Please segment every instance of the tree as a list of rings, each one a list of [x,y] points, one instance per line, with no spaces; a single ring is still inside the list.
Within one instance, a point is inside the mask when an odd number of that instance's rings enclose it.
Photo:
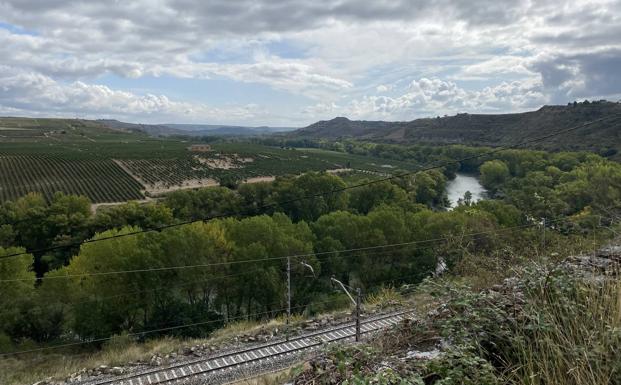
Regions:
[[[287,217],[279,212],[270,217],[266,215],[258,216],[240,220],[230,219],[223,221],[229,239],[233,242],[235,246],[231,259],[232,264],[229,270],[233,275],[223,287],[222,297],[230,315],[239,314],[250,314],[256,311],[271,311],[283,307],[285,297],[284,274],[286,266],[286,256],[311,253],[314,237],[307,224],[303,222],[294,223]],[[321,271],[314,257],[308,256],[305,261],[317,267],[317,271]],[[250,265],[241,262],[246,260],[259,260]],[[297,284],[296,290],[302,288]]]
[[[100,232],[115,228],[121,228],[127,226],[136,226],[142,228],[151,228],[158,227],[170,224],[174,221],[172,209],[164,205],[153,203],[142,204],[135,202],[130,202],[121,205],[103,208],[100,208],[92,221],[92,227],[95,232]]]
[[[464,206],[468,206],[472,205],[472,194],[470,191],[466,191],[464,194],[463,198],[459,198],[457,202],[458,207],[459,206],[464,205]]]
[[[171,209],[174,217],[183,220],[194,220],[206,218],[222,214],[236,213],[242,208],[242,202],[240,196],[234,191],[224,187],[214,187],[194,190],[181,190],[173,192],[167,195],[163,203]]]
[[[413,187],[415,194],[416,202],[432,206],[442,204],[445,196],[446,178],[443,173],[437,170],[433,170],[415,174],[413,178]]]
[[[312,221],[327,213],[338,210],[342,210],[347,208],[348,195],[342,189],[347,186],[342,179],[337,176],[324,173],[312,173],[306,173],[296,178],[287,178],[277,179],[274,188],[274,192],[271,198],[272,202],[277,203],[280,210],[289,216],[292,220],[297,221],[301,220]]]
[[[351,190],[350,194],[349,205],[351,208],[362,214],[366,214],[376,207],[383,203],[392,204],[398,204],[407,201],[407,193],[400,187],[388,181],[385,181],[371,184]]]
[[[166,266],[157,240],[158,234],[143,233],[134,235],[109,239],[104,242],[97,242],[84,244],[69,266],[54,273],[60,275],[66,274],[73,276],[70,280],[75,312],[73,328],[83,339],[106,337],[123,331],[139,328],[147,322],[154,302],[166,292],[154,292],[153,288],[161,287],[170,281],[171,271],[155,272],[151,271],[141,272],[143,270]],[[136,227],[127,227],[117,230],[111,230],[96,235],[94,239],[105,237],[112,237],[138,231]],[[87,275],[93,273],[130,270],[138,272],[107,275]]]
[[[482,185],[492,192],[496,192],[501,186],[510,176],[509,169],[505,162],[498,160],[490,160],[492,161],[487,161],[481,165],[480,169],[481,181]]]
[[[265,207],[268,203],[270,197],[273,192],[273,183],[269,182],[260,182],[258,183],[249,183],[240,185],[237,190],[242,199],[244,210],[248,212],[248,214],[255,215],[259,215],[272,212],[273,210],[268,209]]]
[[[30,250],[41,249],[78,242],[89,236],[88,221],[91,215],[90,202],[86,197],[56,193],[48,204],[41,194],[32,193],[6,205],[6,209],[16,235],[14,240],[15,244],[25,247]],[[66,264],[75,250],[65,248],[46,253],[39,252],[34,254],[34,270],[39,276],[50,270]]]
[[[0,282],[0,301],[0,334],[10,335],[15,340],[28,336],[20,332],[19,328],[23,319],[20,318],[20,311],[26,307],[34,295],[35,274],[31,269],[33,258],[32,254],[24,254],[18,256],[0,259]],[[24,248],[4,248],[0,247],[0,257],[5,255],[24,252]]]

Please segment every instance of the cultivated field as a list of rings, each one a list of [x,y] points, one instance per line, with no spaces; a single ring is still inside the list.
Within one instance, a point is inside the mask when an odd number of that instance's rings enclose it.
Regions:
[[[220,183],[239,183],[270,179],[277,176],[300,174],[309,171],[351,169],[383,174],[389,174],[399,169],[412,169],[415,165],[410,163],[315,149],[299,149],[272,147],[251,143],[231,142],[211,144],[212,150],[207,152],[191,152],[186,148],[191,144],[182,140],[153,138],[141,133],[112,130],[92,121],[61,119],[36,119],[0,118],[0,202],[16,199],[30,192],[39,192],[48,198],[57,191],[88,196],[93,203],[116,202],[141,199],[179,189],[214,186]]]

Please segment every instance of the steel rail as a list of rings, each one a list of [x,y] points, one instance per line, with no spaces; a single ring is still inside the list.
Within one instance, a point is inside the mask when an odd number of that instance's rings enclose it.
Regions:
[[[221,372],[235,368],[297,353],[302,351],[314,349],[322,345],[355,338],[355,326],[352,321],[346,324],[298,336],[287,341],[283,340],[208,357],[182,362],[165,367],[143,371],[139,373],[112,378],[101,381],[86,382],[90,385],[107,385],[111,384],[128,385],[146,385],[171,383],[197,376],[205,377],[213,373]],[[395,324],[405,318],[412,311],[401,311],[367,319],[362,322],[362,335],[374,332]]]

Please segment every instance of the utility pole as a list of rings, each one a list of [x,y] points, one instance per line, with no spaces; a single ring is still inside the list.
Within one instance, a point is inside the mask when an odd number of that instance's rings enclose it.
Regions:
[[[542,253],[545,249],[546,243],[546,219],[544,216],[542,224]]]
[[[355,328],[356,332],[355,337],[355,341],[358,342],[360,341],[361,330],[360,324],[361,302],[361,289],[357,287],[356,292],[357,296],[356,297],[356,313]]]
[[[287,308],[286,331],[286,339],[288,342],[289,338],[289,327],[291,315],[291,261],[289,255],[287,258]]]
[[[340,281],[333,277],[332,276],[331,281],[337,283],[345,293],[350,299],[354,305],[356,310],[355,311],[355,341],[359,343],[361,334],[360,330],[361,302],[361,289],[359,288],[355,289],[356,293],[356,298],[355,300],[347,289],[347,287],[353,290],[353,288],[345,285]]]
[[[287,308],[286,329],[285,334],[287,342],[289,339],[289,335],[291,312],[291,258],[289,255],[287,258]],[[302,261],[300,264],[309,269],[312,273],[314,278],[315,274],[312,266]]]

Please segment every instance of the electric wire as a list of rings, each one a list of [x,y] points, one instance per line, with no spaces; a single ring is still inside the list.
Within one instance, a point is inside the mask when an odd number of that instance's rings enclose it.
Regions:
[[[445,241],[449,241],[454,238],[449,236],[435,238],[372,246],[320,252],[315,252],[300,254],[296,254],[284,256],[217,262],[201,264],[172,266],[138,269],[86,273],[45,276],[37,279],[41,280],[64,279],[85,277],[92,276],[103,276],[120,274],[141,273],[156,272],[220,266],[226,266],[276,260],[281,260],[289,258],[298,258],[316,256],[358,251],[367,251],[380,249]],[[456,234],[453,236],[473,236],[492,233],[514,230],[515,229],[541,226],[537,223],[526,224],[479,232],[470,233]],[[34,280],[34,278],[19,278],[17,279],[8,279],[0,280],[1,283],[28,281]]]
[[[38,308],[52,308],[65,307],[74,308],[80,305],[91,303],[98,303],[113,299],[126,297],[134,295],[144,295],[148,293],[153,293],[191,286],[202,283],[217,281],[223,279],[245,276],[257,272],[264,271],[265,267],[249,270],[240,273],[211,276],[204,279],[163,286],[152,289],[142,289],[109,296],[96,297],[86,300],[81,300],[77,302],[63,303],[46,303],[45,306],[37,305]],[[504,228],[493,231],[475,233],[469,241],[475,241],[482,238],[476,238],[477,235],[484,235],[498,233],[503,233],[508,230],[512,230],[537,226],[537,224],[526,226],[516,226],[509,228]],[[341,250],[340,253],[332,258],[345,259],[351,260],[352,257],[359,257],[362,255],[351,254],[345,255],[339,254],[345,252],[352,252],[348,250]],[[375,252],[372,256],[374,258],[387,255],[391,255],[401,251],[389,250],[384,250],[379,252]],[[330,254],[316,256],[316,261],[321,262],[330,257]],[[559,218],[556,220],[552,220],[547,223],[551,224],[565,220],[565,218]],[[422,248],[431,248],[435,244],[428,244]],[[402,244],[401,247],[411,246],[411,244]],[[354,250],[353,253],[364,251],[367,250]],[[465,236],[459,234],[455,236]]]
[[[154,329],[126,334],[128,336],[143,336],[147,334],[180,329],[196,326],[199,326],[219,322],[225,322],[243,319],[247,319],[251,317],[286,311],[288,308],[281,308],[279,309],[273,309],[269,311],[252,313],[241,316],[187,324],[179,325],[163,328]],[[0,353],[0,357],[38,352],[61,348],[88,344],[107,341],[116,337],[112,336],[111,337],[99,338],[91,340],[38,348],[12,352]],[[291,307],[291,309],[298,309],[319,304],[334,303],[341,302],[341,300],[332,300],[328,301],[314,302],[308,304]],[[384,280],[379,280],[370,284],[375,285],[380,283],[400,281],[407,278],[419,275],[419,274],[405,276]]]
[[[440,169],[450,164],[459,163],[484,157],[504,151],[519,148],[525,145],[542,141],[560,135],[570,132],[604,121],[621,117],[621,114],[611,114],[611,115],[580,124],[566,129],[558,130],[552,133],[518,143],[518,144],[506,146],[501,146],[488,151],[459,159],[454,160],[444,161],[435,166],[433,161],[430,165],[419,167],[418,170],[390,176],[332,190],[291,199],[286,201],[282,201],[260,205],[256,208],[227,213],[222,213],[194,220],[185,221],[161,226],[138,230],[120,234],[90,239],[78,242],[74,242],[62,245],[47,247],[2,255],[0,259],[10,258],[27,254],[40,253],[56,250],[80,246],[84,244],[94,243],[112,239],[136,235],[144,233],[163,230],[182,226],[194,223],[204,222],[216,219],[234,216],[243,217],[251,215],[256,215],[256,210],[261,210],[290,204],[301,201],[329,195],[357,188],[392,180],[398,179],[423,172]]]

